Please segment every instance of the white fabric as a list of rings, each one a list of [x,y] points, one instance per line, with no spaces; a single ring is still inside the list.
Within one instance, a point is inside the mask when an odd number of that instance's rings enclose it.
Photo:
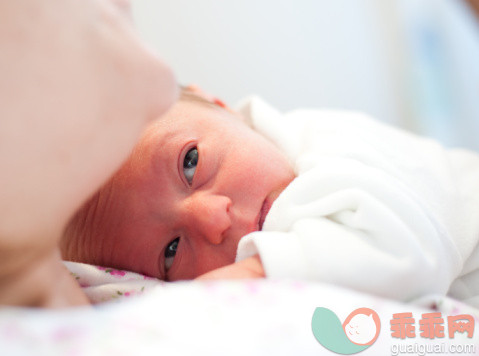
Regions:
[[[463,304],[447,298],[430,298],[419,306],[396,302],[316,282],[258,279],[252,280],[159,283],[144,295],[130,297],[120,296],[117,303],[103,303],[96,306],[53,310],[5,307],[0,309],[0,355],[17,356],[51,356],[70,355],[83,356],[208,355],[259,355],[335,355],[326,349],[314,338],[311,325],[313,313],[317,307],[329,308],[343,322],[351,312],[359,307],[369,307],[377,312],[381,320],[381,330],[377,340],[370,348],[357,355],[389,355],[393,348],[418,345],[445,345],[445,350],[463,345],[479,345],[479,333],[476,325],[472,339],[465,333],[457,332],[453,338],[448,337],[448,316],[467,314],[479,319],[479,313]],[[431,340],[420,336],[420,320],[423,314],[434,311],[442,313],[445,337]],[[402,340],[391,336],[390,323],[394,313],[412,312],[416,337]],[[454,355],[446,352],[439,355]],[[120,280],[130,277],[119,276]]]
[[[364,115],[351,112],[319,110],[298,110],[283,115],[257,98],[252,98],[243,103],[241,110],[253,128],[274,142],[290,159],[297,177],[276,200],[266,218],[262,231],[249,234],[242,239],[238,248],[237,261],[259,252],[267,277],[301,278],[331,283],[386,297],[408,300],[432,293],[448,294],[478,306],[479,284],[479,252],[477,247],[479,235],[479,156],[466,150],[447,150],[434,141],[419,137],[375,121]]]

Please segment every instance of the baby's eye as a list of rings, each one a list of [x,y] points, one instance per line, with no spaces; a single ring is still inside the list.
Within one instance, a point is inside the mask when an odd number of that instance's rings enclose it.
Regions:
[[[177,237],[168,244],[166,248],[164,253],[165,261],[164,266],[165,264],[165,271],[167,272],[171,267],[173,265],[174,259],[176,255],[177,249],[179,242],[180,237]]]
[[[189,185],[191,185],[193,180],[194,175],[196,170],[196,167],[198,163],[198,151],[196,147],[195,147],[191,149],[190,149],[185,156],[183,164],[183,172],[186,179]]]

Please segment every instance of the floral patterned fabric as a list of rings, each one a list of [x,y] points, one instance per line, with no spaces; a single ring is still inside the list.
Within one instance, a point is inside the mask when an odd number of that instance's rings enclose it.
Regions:
[[[226,281],[191,281],[167,283],[148,278],[137,274],[85,265],[66,264],[93,301],[110,300],[91,307],[51,310],[3,307],[0,311],[0,355],[14,356],[19,355],[51,356],[60,355],[80,356],[111,355],[281,355],[333,355],[315,339],[312,330],[312,316],[317,307],[329,308],[343,321],[355,309],[365,307],[375,310],[380,317],[381,325],[379,336],[375,343],[359,355],[390,355],[392,348],[402,345],[444,344],[444,350],[460,345],[479,345],[479,312],[453,300],[441,297],[424,298],[416,304],[405,304],[325,284],[294,280],[280,280],[266,279]],[[476,328],[472,339],[458,333],[453,339],[446,337],[430,340],[419,337],[421,314],[440,311],[446,321],[448,315],[471,314],[475,318]],[[394,313],[411,312],[416,322],[416,337],[402,340],[392,337],[390,323]],[[453,353],[464,356],[479,354],[479,347],[475,346],[475,353]],[[454,354],[445,352],[440,355]]]
[[[154,278],[131,272],[81,263],[71,262],[64,262],[65,266],[69,269],[72,275],[80,285],[87,296],[93,304],[115,300],[140,295],[156,286],[166,283]]]

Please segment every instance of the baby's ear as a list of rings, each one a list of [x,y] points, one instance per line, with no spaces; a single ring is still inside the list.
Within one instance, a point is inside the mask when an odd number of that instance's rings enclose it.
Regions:
[[[224,102],[215,96],[212,95],[208,93],[201,89],[198,85],[194,84],[191,84],[187,86],[182,89],[190,92],[204,99],[225,109],[229,111],[232,111]]]

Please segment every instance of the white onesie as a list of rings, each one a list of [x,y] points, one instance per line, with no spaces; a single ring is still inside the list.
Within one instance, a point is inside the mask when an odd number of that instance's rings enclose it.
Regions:
[[[267,277],[298,278],[322,281],[390,298],[409,300],[429,294],[446,294],[479,307],[479,156],[467,150],[447,150],[433,140],[423,138],[377,122],[362,114],[343,111],[313,110],[296,110],[283,115],[258,98],[251,98],[242,105],[240,112],[249,120],[252,127],[272,141],[288,156],[297,176],[272,205],[261,231],[252,233],[242,238],[238,247],[237,261],[259,252]]]

